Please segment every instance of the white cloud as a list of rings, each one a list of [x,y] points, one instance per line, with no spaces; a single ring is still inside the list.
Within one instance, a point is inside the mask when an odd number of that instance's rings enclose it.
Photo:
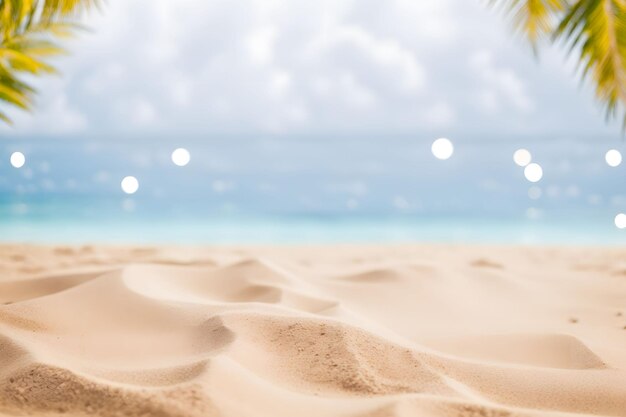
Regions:
[[[538,65],[521,50],[503,42],[509,36],[498,18],[476,3],[459,0],[356,0],[322,0],[313,3],[305,0],[245,0],[241,2],[193,0],[120,0],[108,3],[101,13],[92,14],[86,23],[93,29],[69,45],[74,55],[58,62],[65,77],[61,86],[47,79],[37,85],[42,92],[38,113],[16,117],[19,132],[40,131],[84,132],[141,134],[150,131],[207,133],[222,132],[273,132],[296,133],[337,132],[414,132],[451,127],[488,126],[492,130],[507,126],[520,114],[542,117],[545,125],[564,118],[553,117],[557,105],[532,111],[571,86],[557,65],[547,66],[550,78],[530,79],[528,68]],[[582,106],[574,118],[579,124],[589,120],[579,114],[589,109]],[[467,50],[483,50],[471,56],[468,69],[464,57]],[[565,106],[558,106],[560,113],[566,113]],[[575,108],[571,99],[565,105]]]
[[[177,129],[183,126],[201,129],[285,132],[313,129],[361,128],[363,118],[367,117],[368,123],[383,129],[397,117],[418,126],[419,120],[410,121],[414,106],[398,109],[397,100],[413,100],[422,97],[427,72],[419,61],[417,51],[396,37],[379,35],[347,20],[355,6],[351,1],[325,2],[324,9],[307,7],[305,2],[271,1],[248,1],[243,4],[184,0],[184,7],[164,0],[155,0],[150,7],[140,7],[146,0],[114,3],[93,23],[95,36],[81,40],[79,47],[90,52],[70,66],[82,75],[81,82],[83,95],[100,97],[98,103],[92,105],[100,120],[99,128],[141,131],[152,129],[157,122],[160,129]]]
[[[344,100],[350,106],[356,108],[368,108],[373,106],[377,101],[375,93],[356,79],[352,73],[346,71],[340,75],[336,81],[336,84],[332,91],[340,100]]]
[[[311,52],[318,56],[326,54],[338,53],[343,54],[353,54],[355,62],[363,62],[369,66],[362,69],[374,70],[397,88],[400,92],[409,94],[418,91],[423,86],[425,79],[425,72],[415,56],[414,52],[402,46],[397,40],[377,38],[362,28],[355,26],[341,26],[329,33],[322,33],[311,46]],[[354,70],[361,69],[355,67]]]
[[[84,130],[87,126],[87,120],[81,112],[69,105],[67,96],[61,93],[44,107],[38,117],[39,124],[36,129],[47,132],[62,133],[78,132]]]
[[[276,40],[277,32],[276,28],[272,26],[267,26],[256,30],[254,32],[247,36],[245,40],[251,62],[260,65],[264,65],[268,64],[273,60],[274,52],[274,45]]]
[[[123,108],[129,119],[134,125],[141,126],[149,125],[157,120],[157,112],[153,104],[146,99],[141,97],[133,98],[130,102],[124,104]]]
[[[460,9],[454,0],[421,0],[417,2],[414,0],[395,0],[396,8],[396,16],[398,20],[406,22],[407,25],[413,25],[415,30],[421,37],[426,39],[430,42],[443,43],[449,43],[459,36],[459,26],[455,15],[455,11]]]
[[[488,114],[493,114],[498,112],[499,106],[499,101],[498,94],[494,90],[489,88],[485,88],[475,94],[475,100],[481,110]]]
[[[193,88],[192,81],[185,76],[181,75],[174,74],[169,84],[169,89],[171,97],[172,102],[176,105],[182,107],[186,107],[192,104]]]
[[[103,67],[95,70],[94,73],[87,77],[83,82],[83,86],[86,92],[97,96],[108,92],[110,88],[114,87],[115,84],[120,82],[120,81],[126,73],[126,69],[122,64],[115,62],[111,62]]]
[[[448,104],[444,102],[438,102],[434,104],[423,113],[421,119],[425,125],[432,127],[449,127],[454,124],[455,118],[455,112],[453,108]]]
[[[525,84],[513,69],[505,67],[500,67],[495,64],[492,53],[488,51],[485,50],[474,53],[470,58],[469,65],[483,85],[483,90],[477,94],[477,102],[482,109],[490,113],[496,112],[499,108],[501,102],[503,101],[507,103],[517,110],[525,113],[533,110],[534,105],[529,95]]]
[[[85,115],[79,110],[70,104],[70,100],[64,90],[66,89],[66,83],[58,81],[52,82],[47,86],[55,93],[52,95],[44,95],[41,99],[37,100],[37,105],[33,114],[16,111],[12,109],[8,112],[14,123],[19,129],[18,133],[29,134],[38,133],[55,134],[65,134],[81,132],[87,129],[89,124]],[[13,133],[15,129],[0,123],[0,129],[8,133]]]
[[[291,74],[287,71],[279,69],[274,69],[270,75],[269,88],[269,93],[271,97],[281,98],[287,95],[292,85],[292,78]]]
[[[525,112],[531,111],[533,108],[533,103],[526,91],[526,88],[523,82],[512,69],[502,69],[496,74],[496,82],[498,87],[504,96],[518,109]]]

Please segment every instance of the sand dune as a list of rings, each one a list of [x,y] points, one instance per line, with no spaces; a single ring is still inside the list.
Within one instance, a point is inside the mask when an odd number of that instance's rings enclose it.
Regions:
[[[626,251],[602,249],[512,248],[417,246],[297,248],[55,248],[0,246],[0,416],[42,415],[109,416],[311,416],[363,417],[584,416],[626,416],[626,281],[620,272]]]

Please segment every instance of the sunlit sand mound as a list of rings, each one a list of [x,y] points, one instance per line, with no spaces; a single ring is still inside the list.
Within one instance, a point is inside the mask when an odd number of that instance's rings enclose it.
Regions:
[[[341,276],[336,278],[337,281],[341,282],[361,284],[381,284],[397,282],[402,280],[402,274],[398,271],[391,269],[373,269],[358,273]]]
[[[576,369],[605,368],[604,362],[579,340],[573,336],[557,334],[547,334],[543,335],[531,334],[513,334],[511,335],[487,335],[459,337],[431,342],[429,346],[438,350],[465,358],[502,363],[521,364],[547,368]]]
[[[226,249],[90,248],[0,247],[0,263],[15,266],[0,283],[0,416],[143,416],[330,417],[626,416],[626,285],[613,272],[626,257],[626,251],[551,248],[549,257],[541,249],[436,247],[236,248]],[[24,267],[34,256],[51,264],[47,274]],[[579,268],[583,255],[594,269]],[[54,267],[62,256],[65,270]]]
[[[326,320],[296,319],[285,317],[272,317],[246,314],[227,318],[227,322],[232,322],[238,336],[232,354],[239,363],[279,385],[287,387],[296,387],[301,391],[313,394],[346,395],[421,393],[456,395],[455,390],[449,386],[441,375],[429,367],[428,358],[419,352],[390,343],[371,334],[340,323]]]
[[[0,304],[9,304],[59,292],[95,278],[102,274],[100,271],[79,272],[71,273],[69,272],[58,275],[51,275],[40,278],[0,281]]]

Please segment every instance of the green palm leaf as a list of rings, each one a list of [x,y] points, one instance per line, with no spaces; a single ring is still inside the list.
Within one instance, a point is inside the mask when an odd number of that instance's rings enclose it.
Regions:
[[[505,12],[512,20],[513,26],[526,37],[529,39],[533,47],[536,48],[539,41],[552,33],[555,27],[558,22],[556,18],[568,5],[567,0],[490,0],[490,5],[503,8]]]
[[[626,0],[580,0],[568,10],[555,32],[555,37],[563,38],[570,43],[571,51],[578,53],[583,77],[590,77],[594,82],[598,99],[606,105],[607,111],[607,117],[615,117],[620,109],[623,113],[626,106]],[[626,112],[622,117],[624,126],[626,127]]]
[[[54,73],[55,69],[45,61],[46,57],[62,53],[63,49],[54,42],[54,38],[60,38],[70,36],[80,27],[76,21],[81,11],[97,5],[97,0],[0,0],[0,102],[27,110],[31,109],[35,92],[33,88],[19,79],[19,73],[41,74],[46,73]],[[5,112],[0,111],[0,120],[10,123],[10,119]]]
[[[624,130],[626,130],[626,0],[491,0],[489,4],[503,7],[509,15],[513,17],[513,25],[525,34],[535,49],[539,40],[550,34],[551,40],[563,40],[570,48],[570,53],[577,53],[582,79],[591,78],[595,88],[597,99],[607,107],[607,118],[615,117],[621,110]]]

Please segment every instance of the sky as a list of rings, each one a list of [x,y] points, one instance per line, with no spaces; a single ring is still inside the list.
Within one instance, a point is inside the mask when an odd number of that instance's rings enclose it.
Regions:
[[[507,137],[536,135],[579,136],[619,138],[619,125],[607,125],[590,89],[580,85],[572,62],[568,62],[561,48],[548,46],[536,57],[529,46],[515,35],[502,14],[486,7],[484,2],[461,0],[324,0],[312,2],[301,0],[111,0],[84,18],[90,31],[67,43],[71,55],[54,60],[63,75],[36,81],[40,93],[34,115],[14,112],[15,128],[0,128],[4,137],[103,137],[109,140],[177,134],[201,137],[224,134],[315,135],[343,134],[356,135],[396,134]]]

